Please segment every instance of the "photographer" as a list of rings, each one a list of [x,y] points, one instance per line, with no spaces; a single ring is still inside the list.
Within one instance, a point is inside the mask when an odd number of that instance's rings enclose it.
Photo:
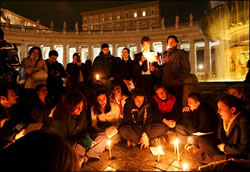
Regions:
[[[66,67],[66,72],[67,82],[66,84],[67,90],[70,90],[78,85],[82,85],[84,81],[84,77],[83,79],[84,73],[84,63],[81,62],[81,58],[79,53],[74,53],[73,55],[73,59],[72,63],[68,63]]]

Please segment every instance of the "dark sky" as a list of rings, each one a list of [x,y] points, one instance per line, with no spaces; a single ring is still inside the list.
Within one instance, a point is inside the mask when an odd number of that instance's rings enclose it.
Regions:
[[[28,18],[34,21],[40,20],[40,23],[48,27],[49,27],[50,21],[53,20],[55,25],[55,29],[63,29],[63,22],[66,21],[67,23],[67,28],[70,30],[74,30],[74,24],[77,20],[81,27],[81,20],[80,12],[82,12],[100,9],[132,4],[146,2],[151,0],[141,1],[143,0],[113,0],[109,1],[105,0],[99,1],[95,0],[87,1],[41,1],[20,1],[0,0],[0,4],[2,8],[8,9],[18,14]],[[189,17],[189,12],[193,13],[194,20],[198,20],[201,15],[209,8],[209,4],[208,0],[161,0],[161,8],[162,14],[165,18],[165,23],[168,25],[174,24],[175,20],[175,15],[179,15],[180,19],[180,22],[187,22]]]

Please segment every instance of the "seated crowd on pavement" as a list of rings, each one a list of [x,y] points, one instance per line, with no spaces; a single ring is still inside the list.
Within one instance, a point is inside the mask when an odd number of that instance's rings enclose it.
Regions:
[[[5,167],[14,161],[18,161],[18,169],[29,170],[38,169],[45,171],[73,171],[77,170],[91,159],[99,160],[107,147],[107,140],[110,139],[113,147],[120,142],[125,142],[128,147],[138,146],[145,149],[153,146],[170,144],[170,133],[175,133],[186,151],[193,154],[194,158],[201,163],[206,164],[220,160],[227,160],[231,158],[240,159],[247,159],[249,155],[249,116],[250,104],[242,91],[236,88],[231,87],[218,97],[215,102],[207,102],[202,93],[189,91],[187,100],[183,100],[183,94],[184,81],[190,76],[190,65],[185,51],[178,49],[178,38],[171,34],[166,41],[170,47],[161,58],[159,53],[155,53],[155,61],[149,61],[146,54],[155,52],[151,49],[151,39],[145,35],[141,41],[143,51],[135,55],[134,60],[130,56],[128,47],[123,49],[121,58],[111,55],[108,44],[104,43],[101,48],[101,52],[93,61],[89,60],[83,63],[79,53],[75,53],[72,58],[72,63],[67,64],[66,68],[57,61],[58,51],[50,50],[48,57],[43,57],[39,47],[32,47],[21,63],[25,73],[25,81],[13,87],[6,85],[0,85],[0,160],[5,163]],[[26,161],[33,162],[31,167],[25,166]],[[20,154],[19,158],[13,159],[15,153]]]

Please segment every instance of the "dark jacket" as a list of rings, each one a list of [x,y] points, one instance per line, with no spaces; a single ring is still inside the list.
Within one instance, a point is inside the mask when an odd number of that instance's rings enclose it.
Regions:
[[[134,100],[131,97],[126,100],[126,103],[124,107],[124,114],[123,125],[135,125],[139,126],[142,130],[148,134],[151,128],[152,120],[152,114],[151,109],[149,103],[145,100],[141,107],[139,108],[134,104]]]
[[[119,70],[119,78],[122,80],[132,80],[134,78],[134,74],[133,69],[134,62],[129,56],[129,59],[127,61],[123,60],[120,61],[119,68],[120,72]]]
[[[114,70],[115,64],[114,66],[115,61],[115,57],[109,54],[107,55],[103,54],[102,50],[99,55],[99,56],[96,57],[93,63],[93,74],[99,74],[101,79],[109,80],[108,79],[114,76]]]
[[[71,84],[74,84],[78,82],[80,71],[82,72],[82,76],[84,77],[84,63],[81,64],[81,66],[76,65],[78,64],[68,63],[66,67],[66,73],[70,75],[70,80]]]
[[[232,124],[231,129],[228,136],[226,136],[225,131],[223,127],[223,120],[220,121],[217,134],[219,139],[221,143],[225,143],[225,149],[224,147],[225,152],[233,157],[237,158],[241,157],[245,155],[245,159],[246,158],[249,152],[249,137],[247,123],[247,119],[245,115],[246,114],[240,113],[240,115],[236,117]]]
[[[199,107],[192,112],[183,112],[182,115],[182,125],[186,127],[191,133],[198,132],[215,132],[217,128],[218,124],[218,118],[216,112],[209,106],[203,102],[202,102]]]
[[[161,71],[160,69],[159,72],[162,77],[162,83],[165,85],[169,86],[178,85],[182,85],[184,81],[187,77],[191,70],[190,63],[185,51],[183,50],[181,50],[176,47],[169,49],[168,50],[167,55],[163,60],[163,61],[167,61],[162,65]],[[168,58],[168,61],[165,60],[165,58]]]
[[[62,136],[72,145],[73,145],[76,143],[81,145],[84,147],[90,148],[92,143],[92,138],[91,140],[87,132],[87,124],[86,115],[81,114],[80,116],[72,116],[72,118],[70,119],[54,119],[50,121],[49,127]]]
[[[48,74],[47,83],[49,87],[61,87],[63,86],[63,82],[64,81],[61,79],[66,77],[66,73],[64,68],[62,64],[61,64],[56,61],[55,63],[51,64],[48,62],[48,59],[45,61],[48,69]],[[56,76],[57,73],[61,74],[58,76]]]

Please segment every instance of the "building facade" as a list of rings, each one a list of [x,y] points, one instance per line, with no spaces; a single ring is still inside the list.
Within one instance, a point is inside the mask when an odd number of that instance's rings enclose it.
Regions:
[[[37,27],[30,29],[30,27],[23,25],[14,25],[9,22],[1,22],[1,27],[5,33],[5,39],[9,42],[15,43],[18,47],[19,51],[19,55],[21,60],[27,56],[27,53],[30,48],[35,45],[41,47],[44,59],[48,59],[48,52],[53,49],[57,50],[59,54],[58,62],[60,62],[66,67],[67,63],[71,62],[73,53],[80,52],[83,62],[87,59],[93,60],[100,53],[100,47],[102,43],[108,43],[110,46],[111,53],[115,56],[121,57],[121,52],[124,47],[130,48],[132,60],[134,54],[141,51],[140,39],[144,36],[149,36],[152,41],[152,46],[154,50],[161,53],[168,49],[166,40],[169,35],[176,35],[180,41],[179,48],[184,49],[188,54],[191,65],[191,72],[197,75],[200,80],[208,79],[212,79],[216,77],[216,71],[215,66],[216,60],[214,50],[219,43],[214,42],[203,36],[200,32],[197,22],[193,20],[192,14],[190,14],[188,23],[179,23],[179,17],[176,16],[175,21],[175,25],[171,26],[165,26],[164,21],[160,15],[160,9],[158,3],[153,2],[153,4],[149,3],[143,3],[115,8],[95,11],[85,13],[81,13],[83,22],[81,31],[78,27],[78,24],[76,23],[74,32],[68,32],[66,28],[66,22],[64,28],[60,31],[53,31],[53,24],[49,29],[44,29]]]

